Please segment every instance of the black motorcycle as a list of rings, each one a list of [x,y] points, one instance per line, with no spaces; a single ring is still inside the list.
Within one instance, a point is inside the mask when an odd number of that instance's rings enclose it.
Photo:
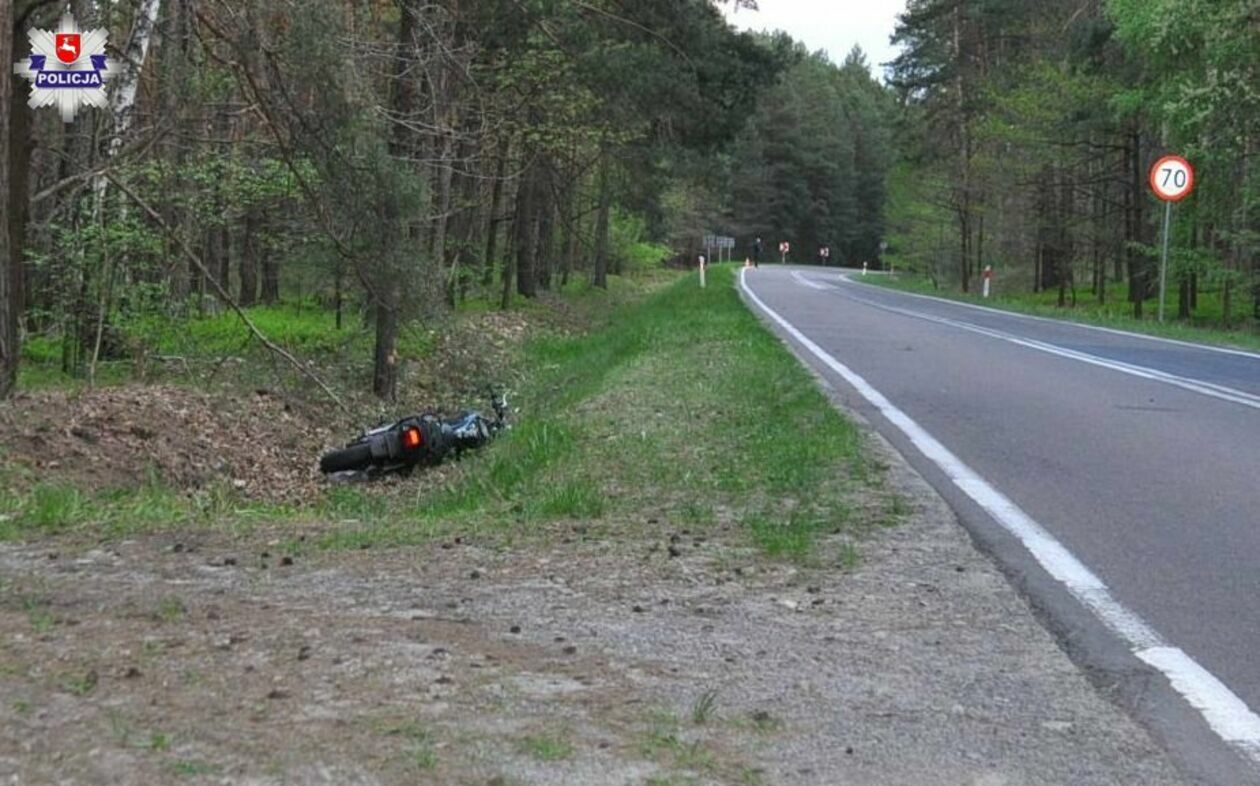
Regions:
[[[416,466],[434,466],[453,454],[456,459],[465,451],[482,447],[507,426],[508,406],[505,394],[492,395],[493,420],[472,409],[452,418],[443,418],[431,412],[402,419],[390,425],[384,425],[365,432],[343,448],[326,453],[320,460],[320,471],[328,475],[345,475],[370,478],[393,472],[409,474]]]

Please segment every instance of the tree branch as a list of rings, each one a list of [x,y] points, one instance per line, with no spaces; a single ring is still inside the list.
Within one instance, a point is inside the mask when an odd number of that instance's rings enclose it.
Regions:
[[[216,277],[211,274],[197,254],[190,249],[183,239],[163,218],[158,212],[120,180],[111,171],[107,170],[101,173],[164,230],[190,261],[213,287],[220,298],[229,305],[250,331],[267,349],[285,359],[304,376],[319,386],[326,395],[332,401],[346,414],[351,414],[350,410],[323,380],[294,356],[264,335],[223,287]]]

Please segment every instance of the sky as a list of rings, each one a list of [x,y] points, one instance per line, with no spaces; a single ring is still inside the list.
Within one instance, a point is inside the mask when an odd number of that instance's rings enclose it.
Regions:
[[[730,4],[723,4],[723,11],[729,21],[741,30],[783,30],[812,50],[825,49],[835,63],[841,63],[854,44],[859,44],[866,53],[876,76],[883,77],[879,65],[894,58],[897,50],[889,43],[898,16],[905,8],[906,0],[758,0],[759,10],[733,9]]]

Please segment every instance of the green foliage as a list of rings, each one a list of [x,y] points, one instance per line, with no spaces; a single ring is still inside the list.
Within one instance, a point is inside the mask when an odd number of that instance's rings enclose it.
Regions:
[[[792,258],[813,261],[818,246],[831,246],[833,263],[855,264],[877,258],[883,236],[885,183],[891,161],[891,95],[871,79],[865,56],[856,49],[839,69],[821,55],[808,55],[802,46],[795,45],[795,63],[782,76],[778,84],[759,98],[748,127],[734,148],[731,175],[734,213],[738,224],[752,234],[761,235],[769,249],[780,239],[790,239],[796,247]],[[771,39],[766,46],[783,46],[784,42]]]
[[[530,736],[521,740],[518,746],[520,751],[541,762],[551,762],[571,758],[574,752],[574,746],[567,739],[557,734],[543,734]]]
[[[122,537],[132,533],[175,527],[219,523],[236,524],[261,515],[276,517],[290,515],[290,511],[279,506],[261,507],[235,497],[230,491],[211,490],[189,497],[155,482],[136,488],[121,488],[87,492],[63,482],[37,483],[29,488],[0,493],[0,541],[69,531],[90,532],[98,536]]]
[[[633,274],[659,265],[671,256],[670,250],[666,245],[649,241],[647,222],[642,217],[619,210],[614,210],[611,216],[610,239],[610,255],[620,263],[619,268],[627,274]]]
[[[832,409],[810,376],[739,300],[730,268],[717,267],[703,291],[689,275],[644,301],[606,310],[607,326],[583,336],[539,339],[528,347],[526,364],[535,371],[519,402],[525,417],[488,451],[465,459],[448,487],[436,493],[420,493],[412,510],[390,515],[372,508],[356,491],[336,491],[341,516],[370,524],[347,528],[323,540],[327,547],[349,547],[368,542],[414,542],[451,530],[515,532],[523,526],[578,520],[596,525],[656,510],[669,520],[698,528],[716,523],[718,508],[747,523],[750,539],[772,554],[797,559],[810,558],[820,535],[861,529],[843,504],[850,484],[868,479],[859,430]]]

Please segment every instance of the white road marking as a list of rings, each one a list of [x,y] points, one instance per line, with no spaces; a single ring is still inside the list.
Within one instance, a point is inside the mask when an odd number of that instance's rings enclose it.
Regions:
[[[1169,385],[1206,396],[1260,410],[1260,396],[1204,380],[1173,374],[1156,369],[1115,360],[1052,344],[999,330],[941,316],[903,309],[844,293],[845,298],[876,309],[956,328],[1050,354],[1141,378]],[[835,290],[833,286],[819,286],[817,282],[793,270],[793,278],[804,285],[819,290]]]
[[[807,287],[819,290],[830,290],[836,288],[828,284],[818,282],[803,275],[798,271],[792,271],[792,277],[799,283]]]
[[[918,312],[868,300],[845,292],[844,297],[874,308],[975,333],[1039,351],[1176,387],[1206,396],[1260,410],[1260,396],[1214,383],[1173,374],[1148,367],[1118,361],[1040,341],[999,330],[945,317]],[[804,283],[810,280],[802,276],[798,280]]]
[[[1042,567],[1127,644],[1134,655],[1166,676],[1172,688],[1200,713],[1210,727],[1222,740],[1236,748],[1254,765],[1260,765],[1260,718],[1229,688],[1180,649],[1166,644],[1155,630],[1112,596],[1104,582],[1038,523],[855,372],[842,364],[761,300],[748,285],[745,271],[740,272],[740,287],[749,299],[768,317],[817,359],[847,382],[899,430],[956,485],[1024,546]]]
[[[1059,319],[1034,315],[917,293],[896,289],[891,289],[899,294],[945,304],[954,305],[1004,316],[1062,325],[1150,341],[1170,344],[1199,350],[1244,357],[1260,361],[1260,353],[1237,349],[1174,339],[1084,323],[1066,319]],[[842,272],[838,279],[851,284],[861,284]],[[887,289],[876,285],[866,284],[877,289]]]

